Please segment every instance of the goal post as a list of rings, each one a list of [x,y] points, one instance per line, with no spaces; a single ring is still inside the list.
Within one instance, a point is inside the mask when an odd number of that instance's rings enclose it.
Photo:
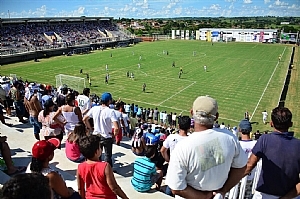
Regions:
[[[80,94],[82,91],[86,86],[85,82],[85,78],[84,78],[73,76],[61,74],[55,76],[56,80],[56,87],[58,88],[64,84],[68,86],[68,88],[70,88],[79,92]]]

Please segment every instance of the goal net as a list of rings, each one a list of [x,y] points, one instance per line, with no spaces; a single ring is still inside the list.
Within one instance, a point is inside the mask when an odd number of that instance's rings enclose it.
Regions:
[[[10,74],[10,76],[12,79],[13,80],[17,80],[17,75],[15,74]]]
[[[58,88],[64,84],[68,86],[68,88],[70,88],[79,92],[80,94],[85,87],[86,87],[85,82],[85,78],[84,78],[73,76],[61,74],[55,76],[56,80],[56,87]]]

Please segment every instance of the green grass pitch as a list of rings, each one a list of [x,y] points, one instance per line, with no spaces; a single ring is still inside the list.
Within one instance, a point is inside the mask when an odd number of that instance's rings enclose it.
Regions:
[[[220,121],[235,127],[242,118],[247,109],[251,115],[251,121],[260,123],[252,129],[269,130],[269,125],[262,125],[262,111],[267,110],[270,116],[270,111],[277,105],[287,71],[288,62],[291,54],[291,47],[276,44],[242,43],[216,43],[212,46],[210,42],[192,41],[168,40],[169,41],[145,42],[126,48],[110,49],[102,51],[94,51],[89,54],[69,56],[64,56],[42,59],[38,62],[31,61],[1,66],[1,75],[16,74],[24,80],[35,81],[55,85],[55,75],[63,74],[81,77],[87,77],[79,72],[82,68],[84,73],[89,73],[92,85],[91,92],[99,95],[105,91],[111,92],[115,100],[119,98],[128,103],[134,103],[147,108],[153,108],[158,107],[160,111],[165,110],[188,115],[193,102],[196,97],[202,95],[209,95],[217,99],[219,105]],[[108,63],[110,79],[108,86],[104,83],[106,72],[105,67]],[[126,71],[134,72],[135,80],[126,77]],[[180,79],[177,77],[181,66],[184,72]],[[141,92],[144,81],[147,85],[146,92]],[[278,57],[282,53],[282,59],[278,63]],[[207,65],[207,72],[204,71],[203,65]],[[174,60],[176,67],[171,67]],[[162,52],[168,50],[168,55]],[[141,54],[142,60],[138,61]],[[139,62],[142,68],[138,68]]]

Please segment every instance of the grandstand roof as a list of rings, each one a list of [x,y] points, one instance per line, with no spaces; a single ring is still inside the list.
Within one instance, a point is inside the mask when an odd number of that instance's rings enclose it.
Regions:
[[[113,17],[90,17],[82,16],[80,17],[50,17],[32,18],[0,18],[0,23],[3,24],[17,23],[36,22],[55,22],[68,21],[72,22],[89,21],[99,21],[97,20],[105,21],[109,21],[113,19]]]

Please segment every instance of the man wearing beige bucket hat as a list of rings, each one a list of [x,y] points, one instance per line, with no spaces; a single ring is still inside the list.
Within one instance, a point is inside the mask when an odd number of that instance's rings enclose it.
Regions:
[[[171,155],[166,182],[172,190],[173,194],[178,195],[184,198],[210,198],[217,192],[223,196],[236,184],[242,179],[247,161],[247,157],[240,145],[236,137],[231,132],[226,129],[213,128],[213,124],[217,120],[219,115],[218,110],[218,105],[216,100],[208,96],[200,96],[194,101],[191,113],[194,119],[194,126],[195,132],[177,144]]]

